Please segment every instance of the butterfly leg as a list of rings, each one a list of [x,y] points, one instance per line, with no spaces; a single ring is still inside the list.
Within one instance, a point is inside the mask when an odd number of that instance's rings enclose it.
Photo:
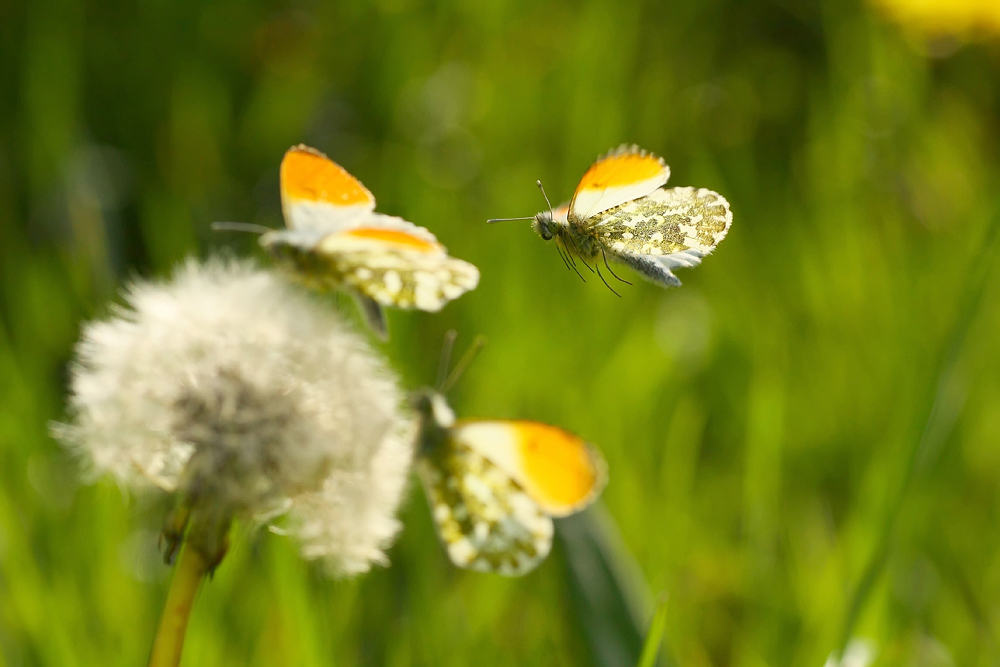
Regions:
[[[576,265],[576,262],[571,249],[569,245],[563,244],[562,245],[561,251],[564,256],[564,260],[567,261],[570,267],[581,279],[586,284],[586,280],[579,271]],[[556,243],[557,248],[560,248],[561,243]]]
[[[564,251],[557,245],[556,248],[567,269],[575,272],[580,277],[583,282],[587,282],[575,267],[575,263],[571,263],[570,259],[567,258],[568,250]]]
[[[369,297],[355,292],[353,295],[357,304],[363,315],[366,322],[380,340],[384,341],[388,339],[387,323],[385,312],[381,305]]]
[[[632,283],[619,277],[613,270],[610,266],[607,258],[606,253],[602,247],[601,250],[602,255],[605,266],[612,276],[621,282],[631,286]]]
[[[564,263],[564,264],[568,270],[570,270],[570,266],[569,266],[568,262],[563,254],[562,250],[560,249],[558,245],[556,245],[557,252]]]
[[[596,265],[596,271],[599,276],[604,284],[611,292],[620,298],[622,297],[618,292],[614,290],[606,280],[603,275],[600,271],[599,265]]]
[[[573,242],[573,247],[576,251],[576,253],[580,258],[581,262],[594,274],[594,269],[585,261],[584,256],[581,251],[574,238],[571,236],[568,238]]]

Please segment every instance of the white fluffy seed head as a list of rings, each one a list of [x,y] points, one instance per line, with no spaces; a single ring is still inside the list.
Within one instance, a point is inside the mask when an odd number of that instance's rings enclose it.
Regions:
[[[281,279],[246,262],[212,260],[203,264],[188,260],[167,284],[136,282],[125,292],[126,307],[117,308],[111,319],[86,325],[77,349],[69,402],[72,423],[54,426],[54,434],[79,453],[94,475],[110,473],[128,488],[154,485],[181,494],[185,501],[225,516],[254,519],[287,509],[306,557],[324,557],[337,573],[353,575],[384,559],[383,551],[400,528],[395,513],[404,491],[411,459],[412,425],[399,411],[400,397],[394,378],[362,338],[348,328],[333,311]]]

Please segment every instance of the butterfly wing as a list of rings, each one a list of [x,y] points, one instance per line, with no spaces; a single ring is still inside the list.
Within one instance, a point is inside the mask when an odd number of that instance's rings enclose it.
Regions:
[[[304,145],[298,145],[288,150],[283,158],[280,169],[280,181],[282,208],[288,229],[332,231],[339,228],[351,226],[371,213],[375,207],[375,197],[360,182],[342,167],[317,150]]]
[[[571,221],[581,226],[593,216],[621,204],[647,195],[664,185],[669,178],[670,170],[662,159],[633,145],[622,145],[597,160],[582,177],[570,202],[568,216]]]
[[[324,237],[316,246],[316,252],[326,257],[344,285],[384,306],[437,312],[449,301],[476,287],[479,280],[479,270],[472,264],[449,256],[446,250],[429,231],[399,218],[374,214],[371,218],[359,225]]]
[[[591,229],[607,254],[633,267],[648,279],[662,286],[677,286],[681,283],[671,271],[676,267],[694,267],[722,241],[731,226],[732,214],[727,200],[716,192],[702,188],[681,187],[669,189],[660,189],[645,197],[631,201],[597,215],[590,220]]]
[[[512,478],[549,516],[562,517],[575,513],[590,504],[602,490],[607,481],[607,468],[603,458],[595,448],[580,438],[562,429],[538,422],[526,421],[461,421],[452,430],[452,437],[458,443],[480,454]]]
[[[550,552],[553,533],[552,521],[522,487],[500,468],[481,454],[453,439],[446,439],[441,445],[418,459],[416,467],[423,483],[437,531],[453,563],[460,567],[512,576],[525,574],[536,567]]]
[[[563,225],[567,224],[569,208],[569,203],[563,203],[552,211],[553,221]]]
[[[283,264],[299,281],[318,289],[336,289],[347,288],[383,306],[430,311],[437,311],[447,302],[476,287],[479,279],[478,269],[472,264],[449,256],[446,250],[429,231],[400,218],[369,212],[364,219],[346,228],[327,233],[313,229],[276,230],[262,236],[260,242],[279,264]]]

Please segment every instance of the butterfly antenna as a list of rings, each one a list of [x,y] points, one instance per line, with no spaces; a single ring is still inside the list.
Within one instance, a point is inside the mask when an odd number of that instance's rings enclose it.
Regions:
[[[525,216],[523,217],[499,218],[488,219],[486,224],[491,224],[503,221],[531,220],[533,220],[535,216]]]
[[[458,334],[456,330],[452,329],[446,332],[443,344],[435,386],[440,391],[446,380],[452,352]]]
[[[606,256],[605,252],[602,247],[602,255],[604,263],[607,269],[611,274],[615,278],[621,282],[626,284],[632,286],[632,283],[619,277],[613,270],[610,266]]]
[[[544,198],[549,209],[550,214],[554,220],[554,212],[551,204],[542,184],[540,180],[536,180],[536,184],[542,192]]]
[[[621,298],[621,295],[611,287],[604,277],[600,271],[599,265],[596,265],[596,271],[602,281],[605,285],[612,293]]]
[[[480,334],[476,338],[470,347],[441,386],[439,391],[445,395],[457,382],[462,376],[482,348],[486,341],[486,337]]]
[[[213,231],[229,231],[246,232],[258,234],[264,234],[274,230],[265,226],[256,224],[239,222],[213,222],[211,226]]]
[[[486,220],[487,224],[492,224],[503,221],[532,220],[536,217],[534,216],[526,216],[522,217],[494,218]],[[553,210],[550,202],[545,192],[540,180],[536,180],[536,184],[541,190],[544,198],[549,209],[550,215],[554,216]]]

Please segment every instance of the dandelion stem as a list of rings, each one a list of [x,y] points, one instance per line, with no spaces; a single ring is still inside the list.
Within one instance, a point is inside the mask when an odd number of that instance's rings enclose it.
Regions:
[[[187,625],[194,599],[201,582],[209,569],[208,561],[195,549],[185,543],[177,561],[171,584],[151,653],[148,667],[175,667],[179,664]]]

